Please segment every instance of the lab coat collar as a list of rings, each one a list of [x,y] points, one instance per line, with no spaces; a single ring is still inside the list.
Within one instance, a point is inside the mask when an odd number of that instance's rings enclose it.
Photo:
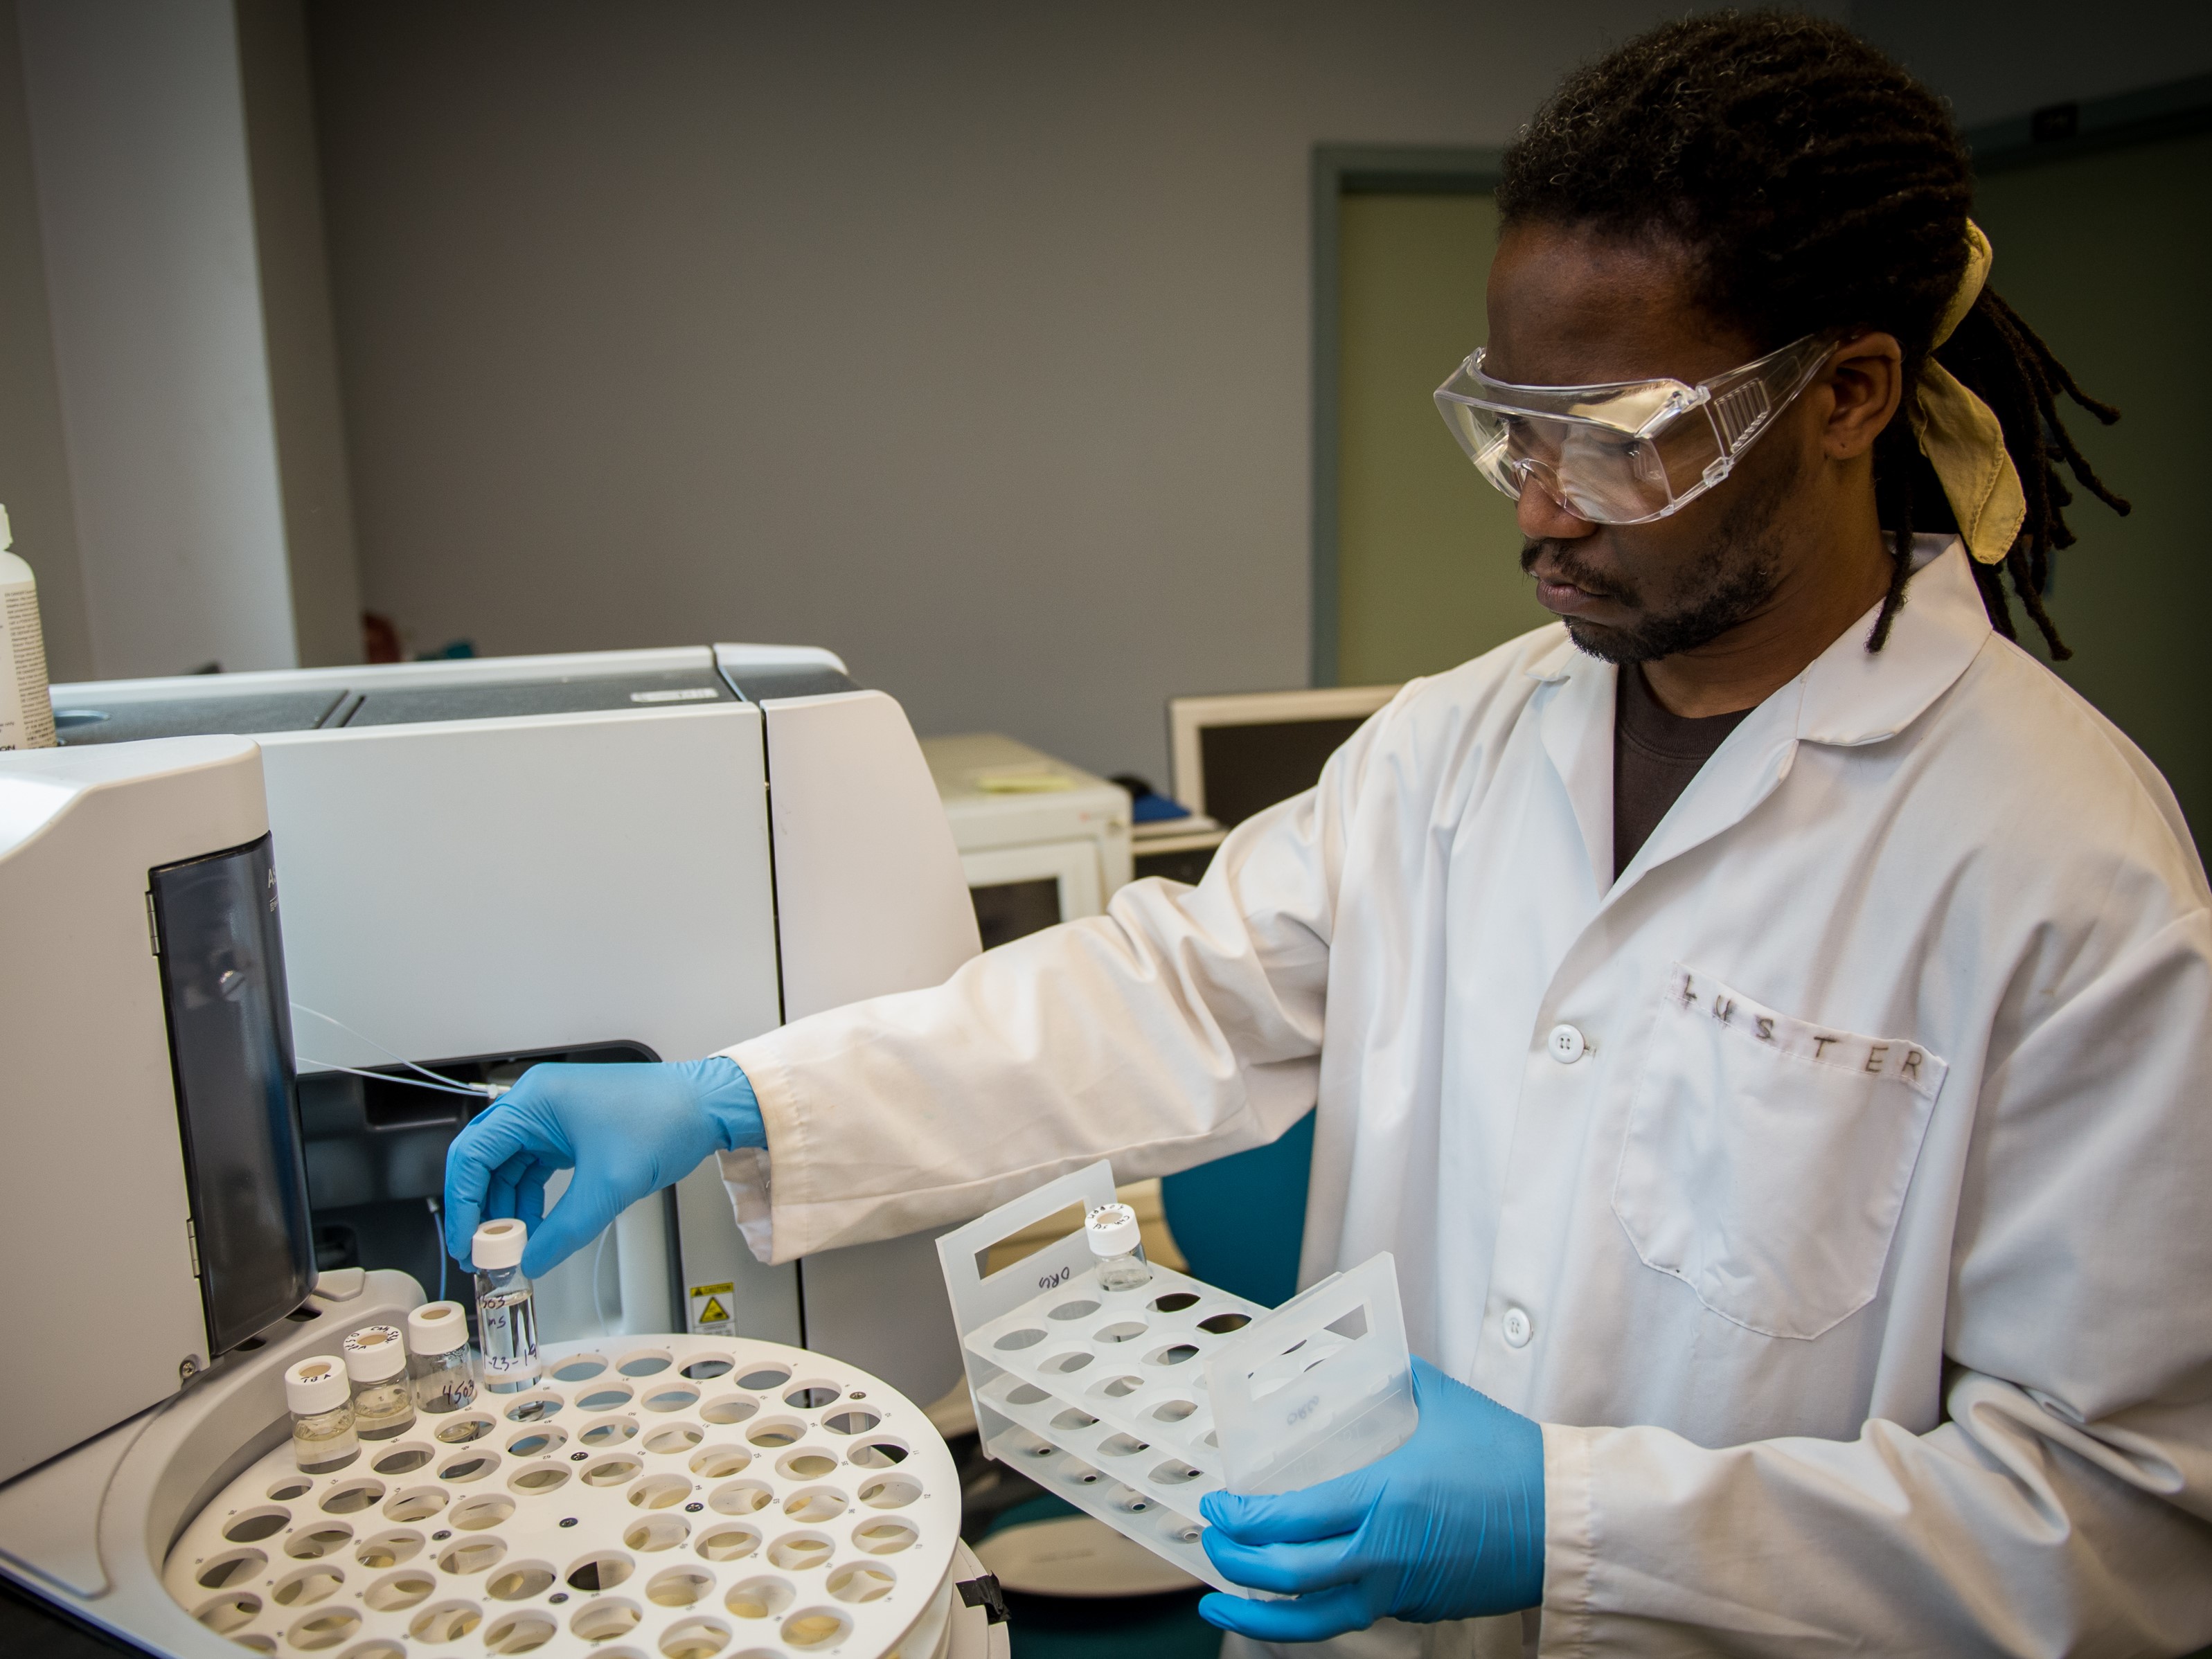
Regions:
[[[1742,819],[1788,775],[1798,741],[1850,747],[1881,741],[1905,729],[1959,678],[1992,630],[1959,538],[1920,537],[1913,546],[1917,572],[1882,652],[1869,654],[1865,643],[1880,607],[1872,607],[1794,680],[1771,695],[1729,737],[1616,882],[1612,865],[1613,715],[1617,668],[1580,653],[1565,635],[1523,671],[1552,689],[1540,695],[1542,742],[1568,793],[1585,847],[1596,896],[1616,896],[1645,870],[1689,850]]]

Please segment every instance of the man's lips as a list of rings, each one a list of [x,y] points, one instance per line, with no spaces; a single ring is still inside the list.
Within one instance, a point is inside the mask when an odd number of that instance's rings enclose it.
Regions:
[[[1538,600],[1546,609],[1559,616],[1577,616],[1613,602],[1611,595],[1581,586],[1555,571],[1546,568],[1544,562],[1540,561],[1531,572],[1536,580]]]

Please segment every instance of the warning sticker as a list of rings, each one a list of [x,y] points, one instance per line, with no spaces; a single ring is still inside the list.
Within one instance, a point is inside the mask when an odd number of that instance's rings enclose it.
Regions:
[[[728,1336],[734,1334],[731,1310],[734,1302],[732,1282],[690,1286],[690,1329],[696,1334]]]

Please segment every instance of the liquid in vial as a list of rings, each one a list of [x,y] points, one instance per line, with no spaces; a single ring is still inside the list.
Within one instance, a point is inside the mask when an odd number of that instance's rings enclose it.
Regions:
[[[459,1303],[441,1300],[414,1310],[408,1316],[407,1334],[410,1375],[416,1406],[422,1413],[450,1413],[472,1405],[477,1396],[477,1382],[469,1352],[465,1312]]]
[[[1136,1290],[1151,1283],[1152,1274],[1142,1249],[1139,1225],[1131,1207],[1119,1202],[1102,1206],[1090,1212],[1085,1223],[1085,1236],[1093,1256],[1097,1259],[1098,1282],[1103,1290],[1112,1291]]]
[[[395,1437],[414,1425],[416,1415],[403,1333],[394,1327],[380,1325],[353,1332],[342,1343],[342,1352],[351,1382],[356,1431],[362,1439],[378,1440]]]
[[[346,1366],[335,1358],[316,1357],[295,1363],[285,1373],[286,1401],[293,1415],[293,1447],[297,1465],[304,1474],[322,1474],[351,1463],[360,1452]]]
[[[520,1392],[532,1386],[540,1373],[532,1285],[520,1267],[527,1240],[527,1224],[516,1218],[482,1223],[472,1237],[471,1257],[476,1271],[478,1340],[486,1388],[499,1393]]]

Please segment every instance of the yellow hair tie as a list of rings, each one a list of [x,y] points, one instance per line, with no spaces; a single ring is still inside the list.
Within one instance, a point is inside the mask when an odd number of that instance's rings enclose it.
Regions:
[[[1967,222],[1968,264],[1932,341],[1911,419],[1917,442],[1938,476],[1972,556],[1984,564],[2001,563],[2017,540],[2026,517],[2025,495],[1996,417],[1985,403],[1933,358],[1933,349],[1948,338],[1978,298],[1993,263],[1993,248],[1981,228]]]

